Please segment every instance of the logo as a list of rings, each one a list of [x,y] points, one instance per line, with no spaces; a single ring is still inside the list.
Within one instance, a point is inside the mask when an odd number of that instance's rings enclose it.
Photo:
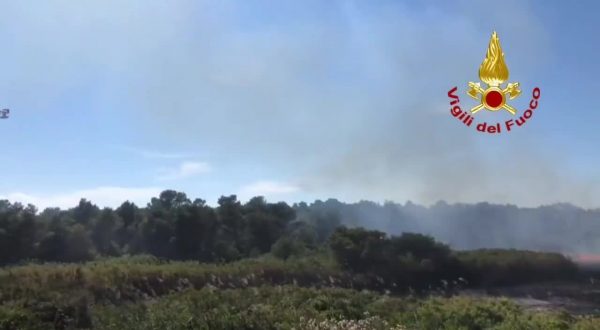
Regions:
[[[509,79],[509,71],[505,61],[504,56],[497,33],[493,31],[485,57],[479,68],[479,78],[482,82],[469,82],[467,95],[479,102],[468,111],[463,111],[460,105],[460,99],[457,94],[458,88],[454,87],[448,93],[451,108],[449,113],[468,127],[472,127],[476,114],[481,117],[480,111],[485,109],[490,112],[504,112],[516,117],[500,122],[490,123],[482,121],[474,126],[478,132],[493,133],[510,132],[513,128],[523,126],[533,115],[534,110],[537,109],[541,92],[539,88],[535,87],[532,92],[532,97],[527,110],[520,114],[518,109],[508,103],[519,97],[521,93],[519,82],[509,82],[504,85]]]

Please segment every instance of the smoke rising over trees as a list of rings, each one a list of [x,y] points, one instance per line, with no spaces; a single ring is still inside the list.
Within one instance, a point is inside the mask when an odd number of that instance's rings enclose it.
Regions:
[[[25,260],[74,262],[90,260],[97,256],[116,256],[128,254],[149,254],[163,258],[177,260],[196,260],[204,262],[230,261],[272,252],[284,258],[311,249],[327,241],[340,226],[359,227],[401,237],[402,233],[418,233],[430,236],[454,249],[505,248],[572,253],[600,253],[600,242],[596,239],[600,233],[600,210],[583,210],[566,204],[529,208],[483,203],[473,205],[437,203],[429,208],[409,203],[403,205],[387,202],[382,205],[367,201],[351,204],[342,203],[334,199],[289,205],[283,202],[270,203],[261,197],[256,197],[243,204],[234,196],[222,196],[214,208],[201,199],[190,200],[185,193],[168,190],[151,200],[145,208],[126,201],[115,210],[108,208],[100,209],[90,201],[82,199],[77,207],[67,210],[48,208],[39,213],[35,206],[0,201],[0,264],[9,264]]]

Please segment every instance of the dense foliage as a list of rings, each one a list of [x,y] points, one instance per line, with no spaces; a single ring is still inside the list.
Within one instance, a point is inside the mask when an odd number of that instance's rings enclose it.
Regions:
[[[465,249],[496,248],[559,252],[568,253],[593,253],[600,254],[600,220],[600,209],[585,209],[568,204],[556,204],[531,208],[494,204],[485,202],[474,204],[451,204],[440,202],[428,207],[408,202],[404,204],[389,202],[382,204],[366,201],[355,203],[346,203],[332,199],[325,201],[319,201],[296,208],[300,212],[311,212],[316,211],[336,213],[341,224],[350,227],[362,227],[372,230],[377,230],[396,235],[406,232],[416,232],[430,235],[456,249]]]
[[[490,287],[491,286],[513,285],[525,282],[534,282],[563,280],[576,278],[578,270],[575,264],[560,254],[556,253],[543,253],[526,251],[491,249],[481,249],[483,250],[462,251],[457,254],[458,259],[466,267],[465,272],[465,276],[469,277],[474,285]]]
[[[101,209],[83,198],[77,207],[69,210],[47,209],[37,215],[34,205],[25,207],[18,203],[12,204],[7,201],[0,201],[0,264],[14,263],[21,260],[34,259],[42,261],[54,261],[75,262],[91,260],[96,256],[114,256],[145,253],[174,260],[227,261],[268,253],[272,246],[284,233],[295,216],[294,210],[285,203],[267,203],[262,197],[257,197],[242,205],[235,196],[221,197],[216,208],[208,206],[200,198],[192,201],[183,193],[169,190],[162,192],[158,198],[153,198],[146,208],[140,208],[127,201],[115,210],[109,208]]]
[[[101,209],[85,199],[70,210],[48,209],[39,212],[32,206],[0,200],[0,265],[0,329],[60,329],[81,328],[114,329],[426,329],[453,328],[476,329],[593,329],[599,321],[556,314],[538,314],[527,312],[511,302],[470,298],[449,298],[465,288],[484,288],[544,281],[569,281],[582,278],[576,266],[562,254],[498,249],[457,251],[427,235],[407,232],[392,235],[351,225],[332,205],[332,201],[290,206],[285,203],[269,203],[259,196],[243,204],[234,196],[222,196],[214,208],[199,199],[192,201],[184,193],[167,190],[141,208],[127,201],[115,209]],[[405,298],[391,297],[405,293]]]
[[[429,236],[413,233],[390,236],[382,232],[360,228],[348,228],[340,225],[340,215],[326,203],[316,203],[310,207],[303,203],[292,206],[282,203],[268,203],[261,197],[256,197],[243,204],[234,196],[224,196],[219,199],[217,207],[208,206],[204,200],[197,199],[192,201],[182,192],[167,190],[151,200],[146,207],[140,208],[129,202],[125,202],[115,210],[108,208],[101,209],[83,198],[75,208],[67,210],[47,209],[39,213],[34,207],[0,200],[0,264],[12,264],[28,260],[48,262],[80,262],[102,257],[145,254],[168,260],[192,260],[202,262],[227,262],[271,253],[278,258],[285,259],[314,254],[319,251],[330,251],[334,261],[343,269],[352,273],[376,277],[380,283],[377,287],[398,291],[429,288],[433,286],[482,285],[503,285],[544,280],[571,279],[578,272],[573,263],[560,254],[512,251],[508,250],[485,250],[457,253]]]
[[[541,330],[564,329],[596,329],[600,324],[600,320],[593,318],[575,317],[560,313],[535,313],[526,311],[510,301],[504,300],[457,298],[430,298],[419,301],[411,298],[394,298],[371,293],[340,289],[307,289],[289,287],[264,287],[245,289],[212,290],[208,288],[171,294],[156,300],[151,304],[140,302],[132,303],[121,306],[99,304],[90,308],[76,307],[62,311],[60,318],[39,318],[41,311],[0,308],[0,327],[7,329],[89,328],[102,329],[161,329],[266,329],[340,330],[445,329],[537,329]]]
[[[341,227],[334,232],[329,241],[330,249],[336,261],[344,268],[354,273],[377,275],[382,283],[391,283],[394,290],[416,289],[420,290],[440,286],[446,288],[471,286],[488,287],[545,281],[574,280],[580,275],[577,266],[570,260],[558,253],[489,249],[454,252],[447,246],[436,241],[431,237],[420,234],[406,233],[399,236],[387,236],[384,232],[366,230],[362,228],[349,228]]]
[[[445,297],[435,291],[424,297],[414,295],[396,296],[365,289],[366,279],[360,276],[351,277],[321,257],[308,257],[284,261],[266,257],[223,264],[200,264],[193,262],[169,262],[146,256],[95,261],[82,264],[33,264],[0,268],[0,329],[281,329],[507,329],[598,329],[600,320],[592,317],[579,317],[553,312],[534,313],[508,300],[470,297]]]
[[[365,230],[361,228],[349,229],[341,226],[332,236],[330,240],[330,247],[338,263],[350,271],[357,273],[377,274],[383,282],[393,283],[393,287],[411,287],[422,288],[443,283],[447,286],[449,280],[457,280],[465,275],[464,268],[448,247],[435,241],[433,238],[419,234],[408,233],[395,237],[388,237],[382,232]]]

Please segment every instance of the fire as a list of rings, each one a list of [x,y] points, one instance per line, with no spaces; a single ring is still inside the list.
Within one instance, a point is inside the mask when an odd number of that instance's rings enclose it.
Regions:
[[[504,59],[504,54],[501,48],[500,42],[496,32],[494,31],[491,37],[486,56],[479,69],[479,76],[481,80],[490,86],[498,86],[509,78],[509,72]]]
[[[583,264],[595,264],[600,263],[600,255],[594,254],[580,254],[578,255],[574,255],[572,258],[575,262]]]

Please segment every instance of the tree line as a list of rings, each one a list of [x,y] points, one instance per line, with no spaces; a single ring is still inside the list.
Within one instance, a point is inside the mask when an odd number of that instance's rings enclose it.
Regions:
[[[183,191],[165,190],[142,208],[127,201],[115,209],[98,207],[88,200],[82,199],[76,207],[66,210],[48,208],[40,212],[32,205],[0,201],[0,264],[4,265],[27,261],[56,262],[81,262],[103,257],[144,254],[170,260],[195,260],[199,262],[227,262],[268,254],[283,259],[312,255],[325,252],[342,268],[353,274],[375,276],[386,287],[392,284],[400,288],[412,287],[419,288],[461,279],[475,285],[503,285],[542,280],[571,279],[577,275],[578,270],[572,262],[560,254],[510,250],[452,251],[450,247],[427,235],[407,232],[392,236],[380,231],[342,225],[342,219],[330,201],[309,205],[302,203],[291,206],[283,202],[269,203],[262,197],[256,197],[242,204],[235,195],[221,197],[214,208],[201,199],[190,200]]]
[[[406,232],[416,232],[430,235],[456,249],[467,250],[485,248],[495,248],[558,252],[573,254],[600,254],[600,209],[585,209],[569,204],[561,203],[536,207],[522,207],[484,202],[473,204],[449,204],[442,201],[430,206],[425,206],[409,202],[402,204],[393,202],[377,203],[366,201],[354,203],[346,203],[332,199],[311,204],[309,208],[324,208],[337,211],[342,224],[351,227],[362,227],[397,235]]]
[[[321,229],[318,212],[309,220],[306,214],[302,221],[297,221],[294,208],[285,203],[267,203],[263,197],[256,197],[243,204],[233,195],[220,197],[216,207],[208,206],[203,199],[190,200],[185,193],[167,189],[150,201],[146,207],[139,207],[128,200],[115,209],[98,207],[86,199],[82,199],[76,207],[66,210],[48,208],[40,212],[32,205],[24,205],[4,200],[0,201],[0,264],[8,264],[26,260],[33,260],[57,262],[77,262],[91,260],[98,256],[115,256],[137,254],[148,254],[172,260],[196,260],[204,262],[230,261],[267,253],[276,242],[285,235],[295,238],[295,245],[300,238],[308,246],[314,246],[329,236]]]

